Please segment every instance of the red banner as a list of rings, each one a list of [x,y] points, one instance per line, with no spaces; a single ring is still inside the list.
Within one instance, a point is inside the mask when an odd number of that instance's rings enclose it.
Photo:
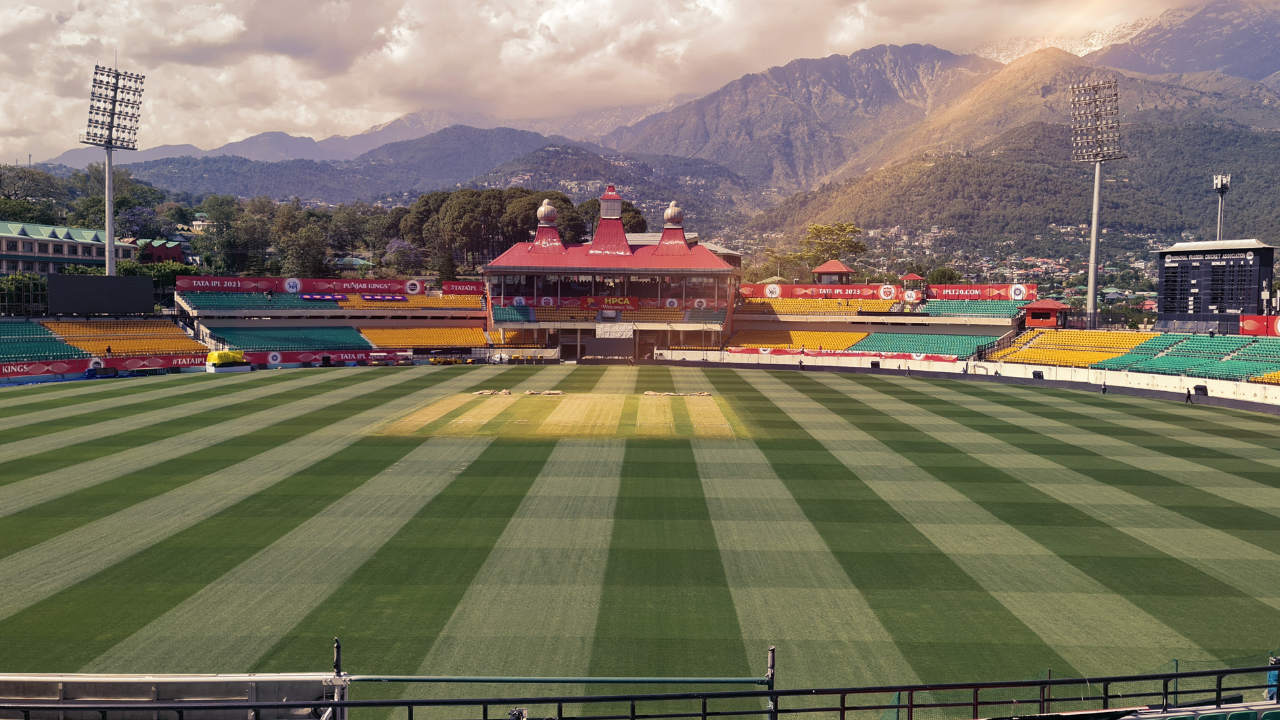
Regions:
[[[176,355],[170,356],[89,358],[48,361],[13,362],[0,364],[0,377],[19,376],[31,376],[61,374],[81,374],[91,368],[109,367],[124,371],[144,369],[203,366],[206,355]]]
[[[193,276],[178,276],[175,281],[179,291],[248,292],[266,292],[318,294],[352,293],[389,294],[422,294],[425,286],[420,280],[404,279],[319,279]]]
[[[403,350],[385,349],[381,348],[376,350],[305,351],[276,351],[246,352],[244,356],[246,361],[254,363],[285,364],[307,362],[320,363],[326,355],[333,362],[358,361],[368,361],[370,352],[403,352]]]
[[[744,284],[739,288],[743,297],[752,298],[787,299],[819,299],[824,298],[878,300],[898,300],[903,298],[903,287],[895,285],[798,285],[776,284]]]
[[[957,362],[957,356],[927,354],[860,352],[844,350],[805,350],[762,348],[728,348],[728,352],[732,354],[792,356],[819,357],[863,357],[881,359],[910,360],[917,360],[937,362]]]
[[[481,281],[444,281],[442,284],[444,294],[453,295],[482,295],[486,292],[484,283]]]
[[[1032,301],[1038,299],[1037,284],[996,284],[992,285],[928,285],[926,299],[933,300],[999,300]]]
[[[668,308],[673,309],[726,309],[729,305],[727,300],[714,300],[702,298],[688,299],[669,298],[665,299],[642,299],[631,297],[579,297],[569,298],[508,296],[490,298],[494,306],[522,306],[606,309]]]
[[[1240,315],[1240,334],[1248,336],[1280,336],[1280,316],[1270,316]]]

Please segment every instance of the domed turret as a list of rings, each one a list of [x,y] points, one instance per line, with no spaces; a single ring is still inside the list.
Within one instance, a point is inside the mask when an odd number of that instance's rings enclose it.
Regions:
[[[683,210],[678,207],[676,201],[672,201],[664,213],[664,223],[668,225],[682,225],[684,215]]]
[[[558,217],[558,213],[555,207],[551,204],[549,199],[544,199],[542,204],[538,209],[536,214],[540,224],[547,225],[552,225],[556,223]]]

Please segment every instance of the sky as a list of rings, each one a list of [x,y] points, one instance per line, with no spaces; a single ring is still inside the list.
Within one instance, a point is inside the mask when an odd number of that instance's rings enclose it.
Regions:
[[[501,118],[550,117],[603,108],[654,103],[682,94],[705,94],[738,77],[799,58],[843,54],[884,43],[930,43],[962,53],[984,42],[1022,35],[1080,34],[1165,10],[1178,0],[1078,0],[1069,4],[1056,0],[645,0],[229,0],[225,2],[184,2],[176,0],[9,0],[0,5],[0,163],[42,161],[74,147],[85,123],[93,64],[114,65],[146,76],[139,148],[188,143],[207,149],[269,130],[320,138],[353,134],[417,109],[483,113]]]

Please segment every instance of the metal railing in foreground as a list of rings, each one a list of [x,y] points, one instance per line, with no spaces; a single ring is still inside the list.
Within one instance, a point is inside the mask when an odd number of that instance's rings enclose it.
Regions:
[[[415,709],[434,708],[471,709],[455,717],[484,720],[505,716],[512,707],[553,707],[555,720],[651,720],[683,718],[764,717],[775,720],[782,715],[823,714],[845,720],[850,713],[889,712],[904,720],[944,715],[951,718],[1031,715],[1145,705],[1163,711],[1191,705],[1220,707],[1231,698],[1225,693],[1263,690],[1268,666],[1160,674],[975,683],[950,683],[895,686],[601,695],[533,696],[437,699],[320,700],[283,702],[222,701],[145,702],[141,701],[7,701],[0,704],[0,716],[35,720],[46,717],[110,719],[144,711],[161,720],[193,720],[215,712],[224,717],[228,711],[241,712],[250,720],[310,713],[314,717],[344,718],[349,710],[381,708],[403,710],[409,720],[413,720]],[[361,681],[433,683],[450,678],[359,676]],[[581,714],[565,714],[566,705],[581,708]],[[569,679],[529,678],[533,682]],[[476,678],[465,681],[482,682],[490,678]]]

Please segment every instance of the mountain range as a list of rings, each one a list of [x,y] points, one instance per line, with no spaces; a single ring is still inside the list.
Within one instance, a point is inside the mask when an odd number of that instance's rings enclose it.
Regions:
[[[838,188],[891,168],[986,149],[1020,128],[1069,122],[1070,84],[1110,74],[1119,77],[1124,124],[1160,136],[1161,128],[1219,128],[1239,134],[1280,131],[1280,9],[1248,0],[1215,0],[1205,5],[1171,10],[1083,36],[1020,38],[959,53],[928,45],[883,45],[844,55],[798,60],[739,78],[704,96],[510,124],[487,116],[424,111],[409,114],[358,135],[319,140],[269,132],[207,151],[187,146],[157,148],[132,155],[130,168],[141,178],[170,189],[328,199],[391,197],[445,187],[496,187],[519,183],[561,189],[572,195],[614,176],[650,197],[682,197],[725,219],[831,183]],[[97,159],[97,150],[81,149],[58,158],[70,166]],[[1235,158],[1258,167],[1275,162],[1269,154]],[[1160,202],[1187,204],[1176,192]]]

